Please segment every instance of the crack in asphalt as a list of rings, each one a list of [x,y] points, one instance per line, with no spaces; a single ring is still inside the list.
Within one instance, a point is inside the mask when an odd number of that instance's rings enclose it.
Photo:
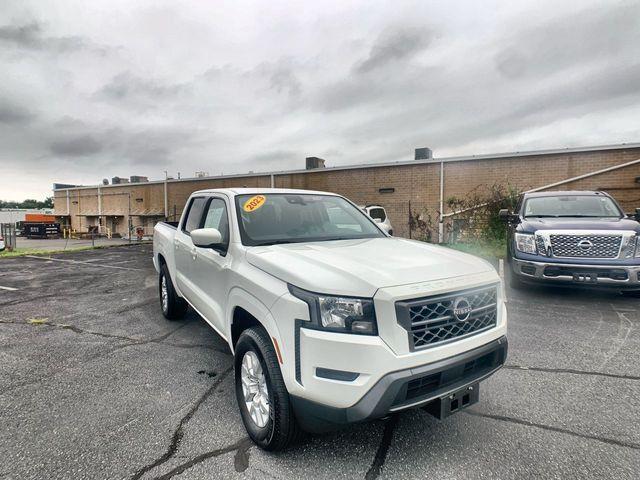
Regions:
[[[54,298],[60,298],[59,292],[54,294],[48,294],[40,295],[36,297],[26,297],[20,296],[19,298],[0,303],[0,307],[10,306],[37,301],[35,302],[40,302],[45,299]],[[87,295],[83,292],[74,294],[72,293],[65,293],[65,297]]]
[[[150,299],[143,300],[138,302],[132,303],[120,309],[114,311],[115,314],[119,314],[126,313],[132,310],[147,306],[155,303],[160,301],[156,298],[148,298]]]
[[[131,344],[140,345],[151,343],[161,343],[176,332],[189,324],[187,322],[160,336],[145,340],[131,337],[106,333],[82,329],[74,325],[68,324],[53,323],[46,321],[39,322],[19,321],[14,321],[0,320],[0,324],[5,324],[24,325],[36,327],[46,327],[72,331],[77,334],[83,334],[118,340],[131,342]],[[170,345],[172,344],[165,343],[166,345],[177,346],[181,346],[178,344]]]
[[[483,413],[472,410],[465,410],[462,412],[469,415],[526,426],[568,435],[589,440],[593,440],[607,444],[628,448],[636,450],[640,450],[640,444],[631,443],[594,435],[585,434],[561,428],[529,421],[501,415]]]
[[[549,373],[563,373],[579,375],[598,376],[628,380],[640,380],[640,376],[627,375],[621,374],[615,374],[603,372],[587,371],[572,369],[564,369],[540,367],[532,367],[508,364],[502,367],[506,369],[528,371],[528,370]]]
[[[147,472],[165,463],[174,456],[178,449],[184,434],[184,427],[189,421],[201,406],[233,369],[233,365],[222,372],[214,381],[211,385],[197,400],[180,420],[173,433],[168,447],[164,454],[151,463],[144,466],[134,473],[130,480],[138,480]],[[165,475],[157,478],[171,478]],[[233,451],[239,447],[236,447],[228,451]],[[189,464],[192,460],[183,465]]]
[[[381,440],[372,463],[365,476],[365,480],[373,480],[378,478],[381,472],[381,470],[385,462],[393,437],[394,431],[397,425],[399,416],[393,415],[390,419],[385,422],[385,425]]]
[[[248,451],[253,445],[250,439],[245,437],[230,445],[214,450],[205,453],[197,456],[192,459],[177,466],[168,472],[155,478],[154,480],[168,480],[175,476],[180,474],[194,466],[208,459],[216,457],[231,452],[236,451],[236,456],[234,460],[235,468],[237,472],[244,472],[248,466]],[[238,460],[239,455],[245,458]]]
[[[109,355],[119,350],[133,346],[137,346],[149,344],[167,345],[178,348],[195,348],[190,345],[186,345],[166,343],[163,341],[188,324],[186,323],[158,337],[146,340],[142,340],[129,337],[84,330],[72,325],[43,322],[34,323],[13,321],[0,320],[0,324],[25,325],[35,327],[47,327],[71,331],[77,334],[85,334],[123,341],[128,341],[129,343],[122,345],[117,345],[107,350],[86,357],[82,359],[83,364],[89,362],[101,357]],[[12,384],[4,389],[0,390],[0,394],[5,394],[15,389],[40,383],[44,380],[74,367],[74,365],[52,370],[46,377]],[[224,353],[229,353],[226,351],[218,350]],[[104,345],[113,345],[111,344],[101,344]]]

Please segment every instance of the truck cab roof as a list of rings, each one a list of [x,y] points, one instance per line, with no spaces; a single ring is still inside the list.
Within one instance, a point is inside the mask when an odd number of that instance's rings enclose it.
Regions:
[[[560,196],[595,196],[599,195],[604,196],[610,196],[606,193],[601,191],[545,191],[543,192],[536,192],[524,193],[524,197],[529,198],[545,197]]]
[[[244,187],[246,188],[230,188],[210,189],[200,190],[193,193],[193,195],[200,194],[204,194],[221,193],[230,196],[253,194],[305,194],[328,195],[337,195],[337,194],[329,192],[299,189],[268,188],[259,188],[261,187],[250,188]]]

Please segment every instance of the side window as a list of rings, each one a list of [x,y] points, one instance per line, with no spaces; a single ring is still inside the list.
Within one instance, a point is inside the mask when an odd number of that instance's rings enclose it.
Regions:
[[[224,244],[228,244],[229,240],[229,233],[227,209],[224,200],[217,198],[212,198],[210,202],[207,210],[203,228],[214,228],[220,231]]]
[[[186,213],[186,218],[183,224],[182,230],[186,233],[189,233],[193,230],[200,228],[201,223],[205,205],[207,199],[203,197],[197,197],[192,200]]]
[[[386,218],[385,211],[383,208],[379,208],[375,207],[377,208],[372,208],[369,210],[369,214],[371,218],[378,219],[382,222],[384,222]]]

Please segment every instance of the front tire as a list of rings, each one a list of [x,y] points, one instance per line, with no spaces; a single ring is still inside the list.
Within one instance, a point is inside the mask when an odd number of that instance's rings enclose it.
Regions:
[[[169,320],[176,320],[182,318],[187,311],[188,307],[186,301],[178,296],[170,276],[168,268],[165,263],[161,267],[159,277],[159,289],[160,305],[164,316]]]
[[[237,400],[243,422],[250,439],[264,450],[273,451],[283,450],[299,437],[300,430],[294,415],[290,399],[280,369],[277,356],[270,338],[265,329],[261,327],[252,327],[242,332],[235,349],[234,359],[235,371],[235,387]]]

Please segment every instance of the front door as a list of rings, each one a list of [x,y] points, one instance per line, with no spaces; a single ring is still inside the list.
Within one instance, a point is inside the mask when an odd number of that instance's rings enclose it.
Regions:
[[[176,232],[174,240],[174,254],[176,270],[176,277],[174,280],[180,292],[196,309],[200,310],[199,305],[201,303],[197,297],[197,289],[193,282],[193,278],[194,264],[196,263],[197,251],[191,239],[190,231],[200,228],[203,220],[204,210],[208,199],[205,196],[192,198],[185,212]]]
[[[220,231],[222,238],[222,245],[217,249],[196,247],[196,254],[197,258],[193,265],[192,276],[193,283],[197,290],[198,296],[202,301],[200,311],[218,332],[224,335],[226,301],[229,290],[229,266],[232,260],[228,250],[230,234],[229,229],[228,207],[223,197],[211,197],[207,203],[205,210],[202,228],[214,228]]]

